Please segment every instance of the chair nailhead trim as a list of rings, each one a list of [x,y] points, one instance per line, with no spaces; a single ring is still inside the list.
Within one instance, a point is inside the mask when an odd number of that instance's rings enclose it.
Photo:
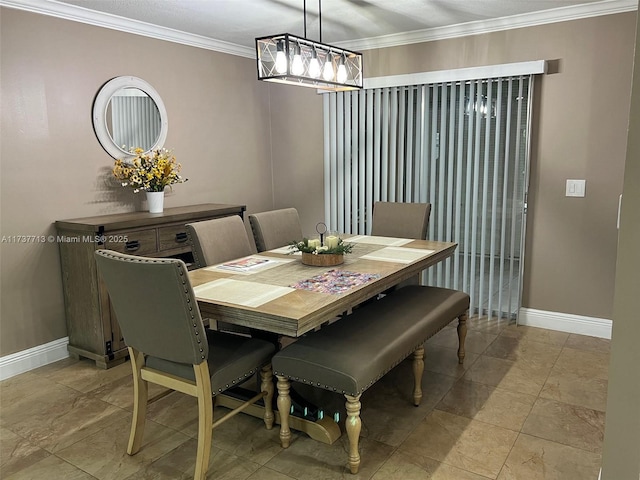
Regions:
[[[232,385],[227,384],[226,383],[225,388],[218,388],[218,392],[221,393],[225,391],[227,389],[239,382],[243,381],[247,378],[255,374],[257,370],[255,368],[243,374],[243,376],[236,378],[231,381]]]
[[[195,320],[192,304],[193,304],[188,285],[188,277],[186,276],[182,265],[175,262],[175,259],[167,259],[161,258],[157,259],[153,259],[146,257],[141,257],[131,256],[131,258],[123,258],[113,254],[103,249],[100,254],[107,258],[134,263],[151,264],[173,264],[177,269],[183,285],[183,291],[185,295],[189,310],[191,313],[191,318]],[[195,335],[199,337],[199,331],[198,324],[194,322],[193,327],[195,331]],[[206,359],[206,355],[200,355],[202,360]],[[200,348],[200,352],[202,353],[204,349]],[[199,339],[197,343],[201,343]]]

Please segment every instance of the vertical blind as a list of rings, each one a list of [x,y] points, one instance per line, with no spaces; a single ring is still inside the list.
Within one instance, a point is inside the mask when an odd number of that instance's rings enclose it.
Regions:
[[[431,268],[424,274],[423,281],[428,284],[463,290],[471,296],[472,313],[514,317],[519,306],[522,249],[528,169],[529,131],[533,75],[522,75],[513,77],[459,82],[365,89],[355,92],[338,92],[324,95],[324,135],[325,221],[332,229],[353,234],[370,234],[374,201],[432,203],[432,209],[427,238],[431,240],[457,242],[458,248],[452,257]]]

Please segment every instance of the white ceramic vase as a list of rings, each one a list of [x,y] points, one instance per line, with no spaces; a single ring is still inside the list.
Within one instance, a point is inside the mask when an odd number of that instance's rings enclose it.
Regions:
[[[159,192],[146,192],[147,204],[149,213],[162,213],[164,204],[164,191]]]

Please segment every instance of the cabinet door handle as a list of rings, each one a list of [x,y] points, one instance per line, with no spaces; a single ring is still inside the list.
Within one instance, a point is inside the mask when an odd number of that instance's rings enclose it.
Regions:
[[[140,242],[137,240],[134,240],[126,242],[125,246],[125,250],[128,252],[137,251],[140,247]]]
[[[175,242],[178,243],[183,243],[187,241],[188,240],[187,233],[185,232],[180,232],[175,235]]]

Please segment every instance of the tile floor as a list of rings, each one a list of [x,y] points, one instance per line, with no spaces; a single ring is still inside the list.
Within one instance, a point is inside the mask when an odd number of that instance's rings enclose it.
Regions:
[[[513,325],[485,319],[470,319],[465,365],[458,366],[455,350],[457,343],[455,328],[449,327],[427,342],[422,406],[411,406],[411,362],[404,361],[362,396],[361,470],[355,477],[346,470],[346,434],[331,446],[316,442],[303,434],[294,433],[292,445],[284,451],[279,444],[277,427],[267,432],[261,420],[240,414],[215,430],[208,478],[220,480],[362,479],[381,480],[537,480],[596,480],[599,473],[604,428],[609,344],[607,340]],[[129,362],[105,371],[96,369],[92,361],[67,359],[0,382],[0,477],[5,480],[63,479],[68,480],[155,480],[192,478],[196,444],[197,403],[191,398],[175,392],[151,405],[142,450],[131,458],[126,453],[131,416],[132,388]]]

